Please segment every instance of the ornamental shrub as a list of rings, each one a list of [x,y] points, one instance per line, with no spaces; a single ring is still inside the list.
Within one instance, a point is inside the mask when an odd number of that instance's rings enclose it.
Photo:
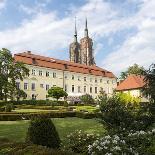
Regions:
[[[51,119],[46,118],[42,116],[35,118],[32,120],[31,119],[30,125],[28,129],[26,141],[29,142],[33,143],[34,144],[45,146],[52,148],[59,148],[60,144],[60,139],[55,127],[52,121],[51,120]]]
[[[93,134],[89,134],[80,130],[76,130],[75,132],[71,133],[67,136],[67,146],[64,147],[66,147],[72,151],[76,153],[88,154],[87,153],[89,152],[87,151],[88,145],[89,145],[98,138],[97,137],[97,136]]]
[[[92,96],[88,94],[86,94],[81,96],[80,95],[80,100],[81,100],[83,104],[87,105],[90,104],[94,104],[95,102]]]
[[[6,104],[5,108],[5,112],[10,112],[14,109],[13,104]]]

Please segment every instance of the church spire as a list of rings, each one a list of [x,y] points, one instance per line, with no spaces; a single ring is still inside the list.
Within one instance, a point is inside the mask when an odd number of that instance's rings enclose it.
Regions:
[[[86,17],[85,26],[85,37],[88,37],[88,30],[87,23],[87,19]]]
[[[76,21],[76,16],[75,18],[75,31],[74,38],[74,42],[77,42],[77,34]]]

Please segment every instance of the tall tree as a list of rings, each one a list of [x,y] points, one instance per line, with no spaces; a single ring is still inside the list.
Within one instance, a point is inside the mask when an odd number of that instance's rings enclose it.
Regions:
[[[123,72],[121,72],[120,79],[122,80],[126,79],[127,76],[131,74],[140,75],[141,75],[144,70],[144,68],[143,67],[138,65],[139,64],[134,64],[133,66],[129,66],[127,70]]]
[[[13,91],[17,91],[16,80],[23,80],[24,78],[25,77],[29,75],[29,69],[21,62],[15,62],[14,58],[13,58],[11,53],[8,49],[2,48],[2,50],[0,50],[0,96],[2,101],[3,99],[7,100],[7,98],[12,98]]]

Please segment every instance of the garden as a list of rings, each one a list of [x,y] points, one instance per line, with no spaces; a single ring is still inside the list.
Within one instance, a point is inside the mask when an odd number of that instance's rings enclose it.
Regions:
[[[103,91],[101,91],[98,97],[94,100],[91,95],[88,94],[81,96],[82,103],[78,104],[66,102],[67,94],[62,88],[57,87],[53,87],[48,90],[48,97],[52,97],[56,99],[55,101],[49,99],[45,100],[24,100],[25,93],[16,87],[15,79],[23,80],[26,75],[28,75],[28,71],[22,63],[14,62],[10,53],[5,49],[1,50],[0,65],[1,67],[0,82],[0,154],[5,155],[19,154],[26,155],[74,155],[78,154],[83,155],[155,155],[155,69],[151,68],[142,72],[146,84],[142,92],[150,101],[146,103],[141,103],[138,98],[133,97],[129,94],[119,93],[115,93],[110,97]],[[59,101],[60,97],[64,97],[64,101]]]

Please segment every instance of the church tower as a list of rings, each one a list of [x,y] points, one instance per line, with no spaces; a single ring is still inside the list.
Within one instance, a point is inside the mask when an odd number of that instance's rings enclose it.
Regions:
[[[80,45],[81,59],[81,63],[89,66],[94,65],[95,65],[95,63],[93,53],[93,42],[91,38],[89,38],[88,31],[87,23],[87,19],[86,18],[85,26],[84,35],[84,39],[83,37],[80,41]]]
[[[81,60],[80,55],[80,45],[77,40],[77,33],[76,22],[76,18],[75,20],[75,31],[74,38],[74,42],[70,44],[69,52],[70,56],[70,61],[76,63],[81,63],[80,58]]]

